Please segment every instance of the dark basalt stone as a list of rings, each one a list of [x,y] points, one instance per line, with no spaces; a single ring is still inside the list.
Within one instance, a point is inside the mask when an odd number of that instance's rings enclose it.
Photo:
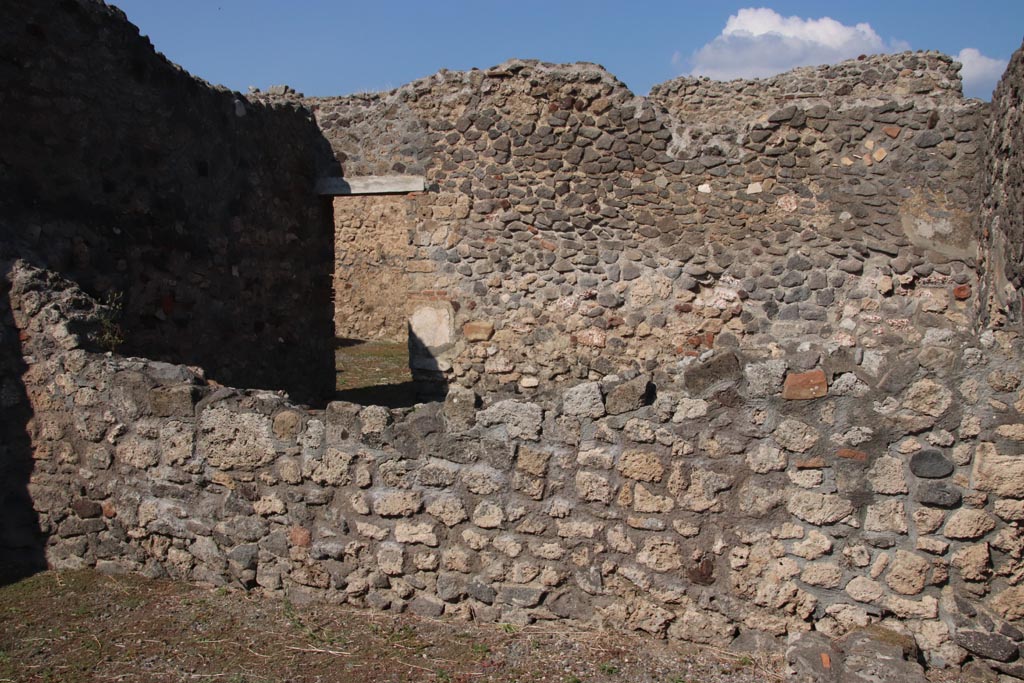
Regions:
[[[912,456],[910,463],[911,472],[917,477],[933,479],[943,478],[952,474],[955,468],[953,462],[936,449],[923,449]]]
[[[730,352],[720,352],[705,362],[692,365],[684,372],[684,382],[688,390],[695,395],[702,394],[713,386],[723,383],[737,380],[742,375],[736,355]]]
[[[962,500],[962,496],[960,490],[950,485],[943,483],[928,483],[920,486],[916,494],[916,500],[925,505],[943,508],[952,508],[958,506]]]
[[[973,654],[986,658],[1002,662],[1012,661],[1018,657],[1018,647],[1013,641],[1006,637],[998,634],[979,631],[963,630],[954,634],[954,641],[959,645]]]

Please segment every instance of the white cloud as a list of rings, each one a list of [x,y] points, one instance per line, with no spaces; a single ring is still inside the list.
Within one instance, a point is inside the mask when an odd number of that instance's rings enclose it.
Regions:
[[[743,8],[730,17],[720,35],[695,52],[691,59],[691,75],[702,75],[721,80],[770,76],[798,66],[833,63],[861,55],[905,50],[909,47],[901,41],[884,41],[867,22],[849,26],[828,17],[817,18],[783,17],[771,8]],[[679,67],[684,60],[677,52],[672,63]]]
[[[989,99],[995,86],[1003,74],[1008,64],[1007,60],[993,59],[982,54],[977,48],[963,48],[955,58],[963,64],[961,74],[965,96]]]

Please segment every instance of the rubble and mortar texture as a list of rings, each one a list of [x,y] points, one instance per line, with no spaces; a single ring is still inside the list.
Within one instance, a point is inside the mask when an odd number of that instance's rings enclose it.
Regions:
[[[13,317],[28,364],[23,380],[35,414],[29,423],[35,466],[30,490],[53,567],[85,567],[279,591],[297,599],[335,600],[381,609],[513,623],[570,618],[704,643],[748,643],[810,631],[835,638],[873,624],[911,637],[932,666],[958,666],[970,657],[1019,677],[1024,500],[1024,389],[1021,384],[1021,338],[1007,331],[933,336],[928,347],[946,355],[940,366],[925,365],[926,350],[885,367],[882,389],[858,367],[835,373],[820,399],[785,398],[789,391],[806,391],[823,377],[786,374],[786,360],[713,362],[689,368],[700,385],[665,385],[652,392],[646,374],[585,382],[543,399],[483,397],[456,385],[445,401],[397,410],[335,402],[322,411],[304,410],[275,392],[241,391],[210,384],[193,368],[87,352],[79,344],[100,311],[71,283],[20,261],[9,268]]]
[[[12,0],[0,8],[0,105],[4,115],[0,150],[0,229],[10,250],[70,276],[99,298],[120,295],[122,304],[120,352],[203,366],[212,377],[226,383],[286,389],[304,400],[322,400],[333,388],[331,214],[329,204],[314,194],[319,144],[325,145],[307,111],[298,106],[250,102],[232,92],[203,83],[158,55],[118,9],[88,0]]]
[[[1024,197],[1024,122],[1022,116],[1022,83],[1024,79],[1024,51],[1018,50],[1011,59],[1005,75],[993,95],[991,124],[987,129],[988,152],[985,173],[985,188],[986,192],[981,237],[988,259],[985,265],[990,273],[991,290],[988,294],[986,314],[991,324],[1001,324],[1005,318],[1020,324],[1024,304]]]
[[[335,335],[340,339],[407,341],[407,320],[413,311],[412,286],[406,273],[415,250],[410,238],[419,222],[412,199],[399,195],[335,196],[333,203],[335,233],[334,302]]]
[[[979,128],[987,113],[983,102],[962,99],[956,64],[938,53],[908,53],[791,72],[765,81],[714,82],[682,78],[654,88],[649,98],[637,98],[598,65],[557,66],[516,60],[486,71],[442,72],[389,93],[307,100],[346,173],[424,173],[433,191],[415,198],[421,216],[407,268],[414,290],[443,292],[455,310],[456,331],[469,322],[472,333],[456,336],[437,359],[448,380],[483,391],[534,390],[629,369],[666,373],[685,357],[723,346],[793,352],[804,342],[855,345],[870,332],[870,344],[887,345],[923,317],[951,308],[967,316],[976,288],[976,205],[983,141]]]
[[[409,318],[451,386],[445,401],[396,410],[334,402],[321,411],[300,407],[278,392],[230,389],[207,380],[199,368],[89,351],[87,341],[105,313],[72,279],[24,260],[4,262],[11,315],[2,318],[2,348],[11,350],[2,398],[31,446],[30,494],[47,560],[56,567],[92,566],[422,614],[514,623],[570,619],[699,642],[746,647],[793,639],[790,661],[809,671],[830,652],[852,671],[882,651],[864,640],[881,630],[889,640],[884,653],[911,677],[916,652],[931,666],[1023,678],[1024,605],[1024,348],[1011,311],[992,316],[987,293],[999,288],[980,209],[985,171],[1020,153],[1011,143],[989,151],[983,134],[1019,111],[1020,73],[1012,68],[995,107],[961,98],[955,63],[935,53],[908,53],[795,72],[758,82],[674,81],[639,99],[598,66],[510,62],[486,72],[442,73],[387,94],[308,101],[347,174],[425,174],[430,191],[403,199],[415,221],[404,247],[410,296],[419,291],[432,313]]]

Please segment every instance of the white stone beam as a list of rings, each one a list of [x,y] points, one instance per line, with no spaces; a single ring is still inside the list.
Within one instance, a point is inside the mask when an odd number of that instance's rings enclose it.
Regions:
[[[317,183],[316,190],[318,194],[331,196],[352,195],[405,193],[424,191],[426,187],[425,177],[409,175],[392,175],[390,176],[332,177],[321,178]]]

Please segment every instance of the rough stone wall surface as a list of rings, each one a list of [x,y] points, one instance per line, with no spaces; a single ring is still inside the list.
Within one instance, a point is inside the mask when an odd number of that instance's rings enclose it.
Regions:
[[[335,233],[334,296],[336,337],[343,339],[384,339],[404,342],[407,338],[407,319],[412,312],[411,301],[412,287],[408,273],[417,267],[412,262],[416,248],[412,240],[418,220],[415,198],[399,195],[335,196],[333,203]]]
[[[802,67],[768,78],[750,80],[714,81],[704,78],[681,77],[655,86],[650,93],[652,99],[674,102],[673,111],[684,121],[702,120],[712,122],[717,126],[734,126],[737,110],[745,109],[766,114],[780,107],[802,101],[816,102],[823,100],[867,103],[881,96],[910,100],[921,98],[946,97],[958,100],[962,93],[961,81],[948,57],[934,52],[907,52],[899,55],[874,56],[833,65]]]
[[[720,84],[682,79],[656,87],[649,98],[637,98],[600,67],[513,61],[487,71],[443,72],[386,94],[307,100],[348,174],[410,172],[425,174],[431,187],[416,239],[415,264],[430,264],[432,272],[412,274],[419,288],[443,291],[457,307],[457,327],[471,329],[441,359],[451,381],[484,391],[529,391],[626,370],[670,371],[681,359],[723,346],[765,350],[781,345],[794,354],[801,344],[876,345],[908,340],[904,329],[919,329],[916,320],[976,294],[976,203],[970,199],[981,168],[978,128],[986,107],[961,97],[956,63],[937,53],[908,53],[795,72],[769,80]]]
[[[989,312],[993,323],[1021,322],[1024,303],[1024,191],[1024,117],[1024,50],[1018,50],[1011,59],[1005,74],[993,95],[991,121],[987,128],[989,149],[985,179],[987,192],[981,238],[987,249],[987,268],[991,285]]]
[[[0,483],[0,580],[19,577],[46,568],[44,547],[39,538],[38,516],[28,490],[28,485],[33,469],[33,448],[27,425],[33,412],[22,378],[32,358],[26,359],[18,330],[14,323],[8,297],[10,281],[6,263],[0,266],[3,275],[0,279]]]
[[[987,332],[979,338],[934,328],[922,353],[892,358],[867,350],[860,366],[852,354],[823,358],[824,371],[788,372],[789,358],[759,359],[724,351],[687,369],[682,383],[652,386],[647,374],[583,382],[545,399],[482,397],[456,386],[445,401],[397,410],[335,402],[322,411],[303,410],[275,393],[216,387],[187,367],[82,351],[75,330],[95,324],[95,309],[73,285],[20,262],[10,272],[13,317],[31,362],[23,380],[31,398],[35,467],[30,488],[51,563],[285,591],[293,598],[340,600],[377,609],[515,623],[567,618],[721,646],[736,637],[792,636],[812,629],[833,637],[876,623],[913,638],[932,666],[956,666],[971,657],[1019,677],[1024,565],[1024,388],[1021,383],[1021,338],[1009,332]]]
[[[265,105],[201,82],[157,54],[119,10],[91,0],[13,0],[0,5],[0,90],[3,94],[3,124],[0,133],[0,243],[5,252],[32,258],[75,279],[96,296],[122,295],[122,352],[198,365],[223,382],[286,389],[307,401],[332,390],[331,231],[329,206],[313,194],[319,135],[307,111],[294,105]]]
[[[876,624],[913,639],[932,667],[970,664],[1024,678],[1024,394],[1020,329],[1009,324],[986,329],[979,259],[978,221],[1010,210],[1015,154],[1011,84],[992,110],[1009,143],[987,151],[980,136],[990,111],[960,97],[955,63],[933,52],[876,57],[755,82],[672,81],[639,99],[600,67],[513,61],[485,72],[441,73],[386,94],[306,101],[348,173],[419,173],[428,177],[429,191],[409,200],[403,240],[384,200],[365,200],[367,219],[339,219],[359,252],[389,230],[387,264],[404,259],[417,343],[440,356],[416,360],[451,382],[446,400],[397,410],[338,402],[310,411],[277,392],[222,387],[193,366],[94,352],[89,344],[109,316],[94,296],[119,271],[105,244],[138,280],[183,234],[199,244],[158,267],[200,288],[225,319],[309,305],[316,264],[337,254],[302,237],[316,138],[296,96],[256,103],[200,85],[156,58],[115,12],[95,3],[65,2],[43,18],[28,6],[0,26],[15,58],[0,60],[13,97],[39,116],[16,122],[28,136],[4,148],[0,182],[21,192],[4,198],[22,231],[2,241],[5,309],[0,316],[4,472],[2,542],[5,554],[43,548],[47,562],[241,586],[398,611],[517,623],[568,618],[716,645],[762,642],[815,630],[818,643]],[[253,231],[221,232],[220,214],[203,203],[193,151],[198,126],[255,125],[276,141],[252,154],[284,155],[264,164],[230,146],[246,180],[228,173],[208,191],[215,207],[252,206]],[[70,71],[67,101],[53,98],[56,75],[82,37],[104,36],[97,63],[126,65],[145,87]],[[94,127],[126,132],[128,120],[158,121],[105,187],[90,160],[108,149]],[[53,111],[81,126],[82,149],[57,136]],[[1001,179],[985,214],[978,212],[983,167]],[[64,154],[73,172],[65,183],[45,184]],[[144,150],[167,160],[152,181]],[[251,307],[226,274],[256,289]],[[134,168],[141,187],[120,195]],[[105,111],[107,87],[124,109]],[[1010,217],[997,234],[1018,239]],[[270,329],[297,323],[283,312]]]

